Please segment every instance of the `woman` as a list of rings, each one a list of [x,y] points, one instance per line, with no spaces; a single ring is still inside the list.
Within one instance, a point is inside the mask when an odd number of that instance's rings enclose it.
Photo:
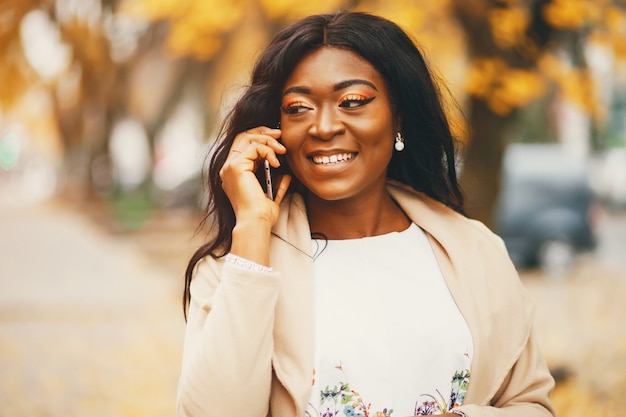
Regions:
[[[211,212],[215,223],[211,240],[198,250],[188,265],[184,301],[188,320],[178,396],[178,416],[399,416],[436,414],[478,416],[553,416],[549,395],[554,384],[532,336],[533,309],[500,240],[479,223],[462,215],[462,196],[456,181],[454,143],[436,88],[422,56],[409,37],[395,23],[367,14],[345,12],[307,17],[280,32],[261,55],[253,71],[252,82],[232,111],[212,156],[209,169]],[[289,169],[275,183],[276,199],[267,198],[257,174],[266,159],[274,171]]]

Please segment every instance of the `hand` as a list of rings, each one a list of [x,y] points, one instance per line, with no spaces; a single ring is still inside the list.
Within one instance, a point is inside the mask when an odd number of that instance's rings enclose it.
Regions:
[[[281,135],[281,130],[261,126],[238,134],[235,138],[226,161],[219,174],[222,182],[222,187],[233,207],[238,224],[248,220],[253,222],[266,221],[272,226],[278,218],[279,205],[285,195],[291,179],[288,175],[284,176],[274,185],[275,191],[275,200],[273,201],[267,198],[259,181],[254,174],[264,159],[268,160],[271,167],[276,168],[281,166],[276,154],[286,154],[286,149],[278,140]]]

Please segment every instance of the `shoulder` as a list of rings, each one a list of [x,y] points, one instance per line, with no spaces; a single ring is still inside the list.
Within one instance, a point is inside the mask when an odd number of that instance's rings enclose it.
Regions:
[[[534,305],[523,285],[517,271],[508,254],[503,240],[481,222],[468,218],[439,202],[432,199],[405,186],[392,184],[389,191],[409,217],[429,235],[447,283],[458,290],[454,292],[456,298],[482,311],[481,318],[476,322],[484,322],[498,315],[502,331],[508,326],[507,319],[525,317],[527,325],[532,321]],[[520,331],[521,338],[527,335],[527,331]],[[475,304],[479,299],[483,303],[478,308]]]
[[[388,188],[392,196],[410,218],[415,223],[442,243],[462,242],[463,246],[467,248],[477,245],[483,248],[498,252],[504,256],[508,256],[503,240],[480,221],[469,218],[438,201],[433,199],[422,193],[418,192],[406,185],[395,182],[388,182]]]
[[[532,304],[528,298],[517,271],[509,256],[502,239],[479,221],[471,219],[432,199],[407,187],[392,185],[390,189],[391,194],[409,217],[429,235],[433,248],[447,279],[457,279],[463,282],[462,287],[471,286],[467,290],[476,299],[500,299],[504,304],[495,301],[490,305],[493,311],[514,311],[518,313],[527,314]],[[512,317],[509,313],[505,317]]]

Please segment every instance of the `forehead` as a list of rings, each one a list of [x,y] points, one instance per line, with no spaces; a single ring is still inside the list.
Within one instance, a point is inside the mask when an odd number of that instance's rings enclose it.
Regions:
[[[379,90],[385,88],[385,82],[381,74],[366,60],[356,53],[351,51],[337,48],[327,47],[323,47],[306,55],[297,65],[285,84],[285,89],[296,85],[311,86],[333,86],[346,80],[355,79],[361,79],[369,81],[375,85]]]

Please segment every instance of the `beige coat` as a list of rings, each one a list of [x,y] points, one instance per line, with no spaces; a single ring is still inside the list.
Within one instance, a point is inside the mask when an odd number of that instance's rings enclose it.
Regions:
[[[294,193],[283,201],[271,244],[271,263],[275,273],[253,272],[209,257],[199,263],[191,287],[192,296],[186,333],[182,369],[179,382],[177,412],[178,417],[222,416],[235,417],[303,417],[310,393],[313,365],[312,265],[310,232],[302,197]],[[532,334],[534,308],[509,259],[502,241],[480,223],[466,218],[437,202],[402,185],[390,184],[389,191],[408,216],[427,233],[452,294],[468,324],[475,342],[469,387],[462,409],[470,417],[529,417],[554,415],[549,396],[554,384]]]

